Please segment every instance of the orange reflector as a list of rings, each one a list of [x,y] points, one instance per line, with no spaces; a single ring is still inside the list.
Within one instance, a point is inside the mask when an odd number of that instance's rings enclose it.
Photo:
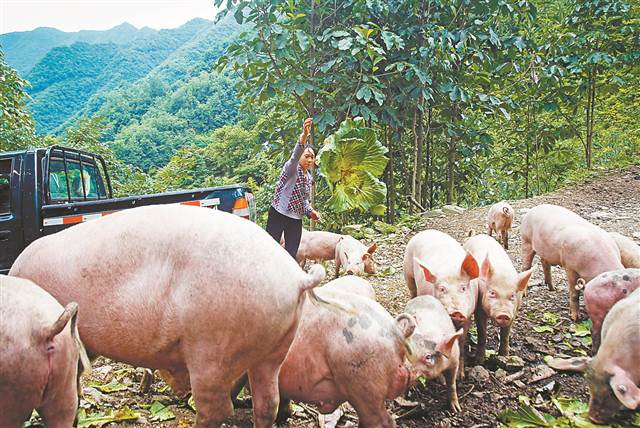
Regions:
[[[233,209],[235,210],[238,209],[248,208],[249,205],[247,200],[243,197],[239,198],[237,198],[234,203]]]

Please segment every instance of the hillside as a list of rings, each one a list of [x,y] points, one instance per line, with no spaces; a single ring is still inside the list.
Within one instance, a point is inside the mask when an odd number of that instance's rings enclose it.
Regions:
[[[201,32],[208,34],[215,25],[205,19],[195,19],[178,28],[151,32],[123,44],[110,43],[106,44],[93,44],[82,42],[55,48],[48,52],[26,76],[32,87],[29,92],[33,100],[28,106],[36,121],[38,134],[54,133],[59,135],[70,122],[69,119],[83,115],[89,115],[97,111],[110,91],[121,88],[150,74],[156,67],[164,65],[161,70],[173,72],[173,79],[165,79],[172,83],[178,78],[184,77],[186,67],[183,63],[175,69],[176,62],[170,59],[185,46],[195,48],[194,41],[202,40]],[[192,62],[191,66],[197,66],[195,54]],[[205,38],[207,44],[211,40]]]
[[[457,381],[462,412],[455,415],[449,412],[446,400],[446,389],[437,379],[424,386],[412,387],[407,395],[408,401],[394,402],[388,407],[397,417],[398,426],[415,427],[493,427],[498,425],[497,414],[508,408],[517,409],[520,395],[529,397],[539,411],[559,416],[558,409],[551,403],[549,388],[556,394],[587,402],[588,398],[587,385],[582,375],[553,373],[539,381],[531,380],[544,364],[543,359],[546,355],[570,354],[575,355],[589,350],[588,342],[574,335],[575,328],[569,318],[566,276],[560,268],[554,267],[551,272],[558,290],[551,292],[542,284],[542,271],[536,258],[528,296],[524,300],[511,337],[511,354],[521,358],[525,365],[510,378],[504,377],[505,373],[488,364],[488,370],[473,365],[472,353],[467,355],[466,379]],[[518,227],[523,214],[530,208],[541,203],[551,203],[568,207],[608,231],[617,231],[640,240],[640,166],[622,171],[608,173],[558,191],[533,198],[510,201],[517,213],[508,251],[517,269],[521,271]],[[374,286],[379,302],[393,314],[400,314],[409,298],[402,272],[403,253],[408,240],[419,231],[432,228],[444,231],[461,241],[471,229],[483,232],[488,207],[477,207],[459,214],[429,213],[407,227],[401,227],[393,234],[371,236],[368,240],[375,240],[379,247],[375,255],[379,274],[368,278]],[[91,378],[93,387],[83,389],[91,401],[84,401],[81,406],[88,409],[87,414],[127,406],[141,416],[131,424],[119,423],[118,427],[150,427],[148,406],[156,400],[166,404],[177,418],[162,423],[166,428],[193,424],[195,414],[186,402],[175,398],[162,381],[156,380],[148,394],[141,394],[136,383],[142,375],[142,370],[101,358],[96,363]],[[317,426],[315,408],[306,405],[295,409],[296,416],[284,426],[309,428]],[[230,426],[251,427],[250,410],[244,407],[236,410],[236,414],[229,422]],[[345,404],[345,414],[338,427],[352,426],[357,419],[351,407]],[[94,386],[111,383],[124,390],[105,394],[97,390]],[[496,328],[489,327],[487,350],[496,350]],[[546,325],[543,315],[558,319],[553,325],[538,334],[532,328]]]
[[[37,63],[53,48],[80,42],[95,44],[111,43],[118,44],[126,44],[136,39],[145,37],[158,31],[146,27],[139,29],[126,22],[105,31],[98,31],[84,30],[76,32],[64,32],[50,27],[40,27],[31,31],[13,32],[0,35],[0,44],[5,53],[5,59],[10,66],[16,69],[21,76],[26,76]]]

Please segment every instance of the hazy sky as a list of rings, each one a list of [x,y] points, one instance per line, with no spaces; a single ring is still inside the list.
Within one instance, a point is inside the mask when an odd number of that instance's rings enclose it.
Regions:
[[[40,26],[53,27],[64,31],[93,30],[106,30],[126,21],[139,28],[146,26],[157,29],[178,27],[193,18],[198,17],[213,19],[216,11],[212,0],[28,0],[0,0],[0,33],[32,30]]]

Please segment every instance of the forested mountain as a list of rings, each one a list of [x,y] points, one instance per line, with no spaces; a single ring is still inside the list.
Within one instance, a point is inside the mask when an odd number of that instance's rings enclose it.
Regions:
[[[26,77],[32,87],[29,91],[32,101],[29,108],[33,113],[39,133],[58,133],[65,128],[60,126],[76,113],[90,114],[95,112],[106,97],[106,93],[147,76],[153,70],[174,55],[184,45],[190,43],[192,39],[201,40],[199,33],[203,31],[208,32],[213,25],[209,20],[195,19],[178,28],[157,31],[125,44],[119,45],[113,43],[101,44],[75,43],[71,45],[52,49],[31,71]],[[184,70],[178,70],[175,74],[184,77]]]
[[[64,32],[50,27],[40,27],[31,31],[13,32],[0,35],[0,43],[5,55],[5,61],[24,78],[36,64],[53,48],[72,44],[78,42],[97,44],[106,43],[125,44],[137,39],[156,33],[157,31],[147,27],[139,29],[128,23],[124,23],[105,31],[98,31],[84,30],[76,32]]]

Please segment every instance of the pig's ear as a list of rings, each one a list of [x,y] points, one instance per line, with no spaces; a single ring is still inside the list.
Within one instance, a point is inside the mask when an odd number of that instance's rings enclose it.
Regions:
[[[416,327],[416,323],[415,318],[411,315],[406,313],[402,313],[395,318],[396,321],[400,330],[404,336],[406,338],[410,337],[413,333]]]
[[[480,268],[480,272],[479,276],[484,279],[486,280],[490,279],[493,274],[493,268],[489,258],[488,252],[484,259]]]
[[[376,251],[377,247],[377,245],[378,244],[374,243],[368,248],[367,253],[372,254]]]
[[[460,329],[452,335],[444,338],[441,342],[436,345],[436,350],[445,356],[445,357],[450,358],[452,348],[460,336],[464,333],[464,329]]]
[[[479,268],[477,262],[473,256],[468,252],[466,252],[466,255],[462,263],[461,268],[461,272],[467,275],[471,279],[476,279],[479,275]]]
[[[585,372],[591,361],[591,357],[574,357],[572,358],[565,359],[559,358],[553,358],[547,362],[548,366],[556,370],[563,371]]]
[[[629,377],[626,371],[619,367],[615,367],[613,371],[613,375],[610,380],[609,383],[617,399],[627,408],[634,411],[640,404],[640,389]]]
[[[417,263],[422,270],[424,274],[426,281],[430,283],[434,284],[437,282],[437,278],[433,275],[429,269],[421,260],[416,257],[414,257],[414,262]]]
[[[523,272],[518,275],[518,291],[524,292],[526,289],[529,281],[532,274],[533,269],[529,269],[529,270]]]

